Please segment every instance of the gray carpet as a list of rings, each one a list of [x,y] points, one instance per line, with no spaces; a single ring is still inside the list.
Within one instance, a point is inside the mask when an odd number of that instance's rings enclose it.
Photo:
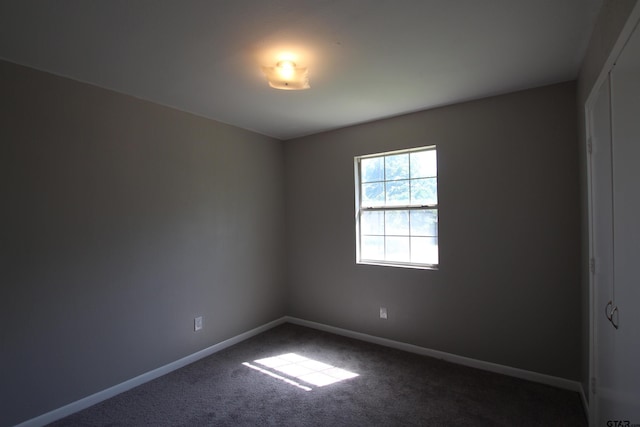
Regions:
[[[483,371],[290,324],[285,324],[52,424],[57,427],[68,426],[244,426],[266,425],[285,426],[383,426],[407,425],[424,426],[587,426],[579,395],[573,392]],[[271,359],[260,363],[255,360],[291,353],[326,364],[303,362],[301,367],[319,366],[319,379],[341,378],[346,370],[358,376],[327,385],[320,386],[281,372],[278,368],[290,371],[290,367],[268,367],[283,361]],[[329,364],[338,369],[327,369]]]

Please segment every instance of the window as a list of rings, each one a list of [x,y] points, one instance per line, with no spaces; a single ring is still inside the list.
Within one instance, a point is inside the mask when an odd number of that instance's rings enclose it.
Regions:
[[[355,157],[356,215],[357,263],[422,268],[438,268],[438,215],[437,192],[437,159],[435,146]]]

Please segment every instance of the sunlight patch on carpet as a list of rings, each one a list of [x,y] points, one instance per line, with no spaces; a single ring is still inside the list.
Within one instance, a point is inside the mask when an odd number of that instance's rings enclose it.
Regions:
[[[266,368],[260,367],[247,362],[243,363],[244,365],[303,389],[309,391],[312,389],[273,372],[274,370],[293,378],[297,379],[306,383],[320,387],[359,376],[358,374],[293,353],[288,353],[282,355],[256,360],[254,362]]]
[[[243,365],[263,373],[297,387],[306,391],[311,391],[312,389],[306,386],[304,386],[296,382],[286,378],[264,369],[247,362],[244,362]]]

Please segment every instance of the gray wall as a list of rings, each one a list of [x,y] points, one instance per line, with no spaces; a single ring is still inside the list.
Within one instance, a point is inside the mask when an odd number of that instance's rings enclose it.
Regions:
[[[1,288],[0,293],[0,425],[5,426],[29,419],[178,359],[284,315],[284,218],[283,143],[260,135],[77,82],[0,61],[0,187],[2,198],[0,253]],[[194,316],[204,315],[204,330],[193,333]]]
[[[588,195],[586,144],[586,134],[584,109],[587,99],[629,16],[638,0],[605,0],[594,27],[578,78],[578,91],[577,102],[578,112],[580,183],[581,205],[581,235],[582,239],[581,256],[582,317],[582,369],[581,376],[584,390],[589,391],[589,318],[590,314],[589,301],[589,272]],[[589,398],[590,392],[585,394]]]
[[[580,379],[581,323],[579,255],[580,224],[575,83],[571,82],[445,107],[285,142],[288,284],[289,290],[288,313],[297,317],[451,353],[574,380]],[[429,144],[438,146],[440,227],[440,269],[436,271],[406,269],[355,264],[354,191],[353,156]],[[379,306],[388,307],[389,320],[379,320]]]

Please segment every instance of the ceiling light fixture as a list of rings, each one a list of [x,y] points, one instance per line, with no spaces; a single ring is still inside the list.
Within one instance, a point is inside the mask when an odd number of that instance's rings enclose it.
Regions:
[[[290,60],[282,60],[277,63],[275,67],[263,67],[263,71],[266,76],[270,86],[273,88],[287,90],[301,90],[310,88],[307,68],[298,68],[294,62]]]

